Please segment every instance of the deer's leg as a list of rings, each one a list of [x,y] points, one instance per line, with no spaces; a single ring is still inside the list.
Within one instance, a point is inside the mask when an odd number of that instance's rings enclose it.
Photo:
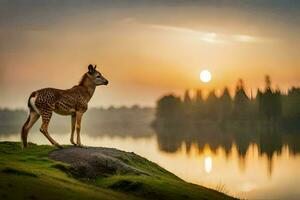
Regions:
[[[72,114],[71,119],[71,136],[70,141],[73,145],[77,145],[76,144],[74,141],[75,126],[76,122],[76,114]]]
[[[50,110],[44,110],[41,112],[42,120],[42,124],[40,130],[51,143],[53,145],[54,145],[59,148],[62,148],[62,146],[57,143],[49,134],[48,131],[48,127],[50,120],[52,116],[52,111]]]
[[[76,113],[76,125],[77,141],[77,145],[81,147],[83,147],[83,145],[81,143],[80,135],[81,125],[81,121],[83,113],[77,112]]]
[[[28,133],[30,129],[39,118],[40,115],[34,111],[31,111],[29,116],[22,129],[21,138],[23,143],[23,147],[27,147],[27,139]]]

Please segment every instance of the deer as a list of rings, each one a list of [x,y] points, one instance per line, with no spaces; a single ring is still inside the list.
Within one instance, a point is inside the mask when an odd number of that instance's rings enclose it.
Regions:
[[[97,86],[104,85],[108,85],[108,81],[96,68],[96,64],[94,67],[91,63],[88,67],[88,71],[83,75],[78,84],[69,89],[64,90],[60,89],[52,88],[45,88],[32,92],[28,100],[29,115],[21,130],[21,137],[23,149],[27,147],[27,139],[29,131],[32,127],[38,120],[41,115],[42,121],[40,131],[50,142],[50,143],[58,148],[64,148],[60,144],[55,141],[48,133],[48,126],[52,116],[53,112],[54,112],[60,115],[71,115],[71,133],[70,142],[74,145],[80,147],[84,147],[81,142],[80,135],[82,116],[86,112],[88,108],[88,104],[94,93]],[[74,138],[75,128],[77,137],[76,143],[74,142]]]

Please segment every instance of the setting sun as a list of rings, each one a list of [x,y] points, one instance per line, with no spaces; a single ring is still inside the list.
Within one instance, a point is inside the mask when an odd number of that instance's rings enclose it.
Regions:
[[[200,80],[205,83],[207,83],[211,81],[211,73],[207,70],[202,70],[200,74]]]

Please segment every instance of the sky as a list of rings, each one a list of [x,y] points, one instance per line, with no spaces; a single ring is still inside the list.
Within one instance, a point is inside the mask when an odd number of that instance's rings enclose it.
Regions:
[[[97,88],[89,107],[107,107],[113,105],[117,106],[138,104],[144,106],[154,106],[157,99],[168,93],[182,94],[185,89],[201,89],[205,92],[215,88],[218,93],[227,85],[233,92],[238,79],[243,78],[248,93],[264,86],[264,75],[269,74],[273,81],[273,87],[285,91],[292,86],[300,86],[300,0],[257,0],[165,1],[127,0],[113,1],[54,1],[22,1],[0,0],[0,107],[25,108],[31,92],[41,88],[50,87],[67,89],[77,84],[89,64],[96,64],[104,76],[110,81],[110,85]],[[204,68],[212,72],[212,81],[205,84],[199,80],[199,74]]]

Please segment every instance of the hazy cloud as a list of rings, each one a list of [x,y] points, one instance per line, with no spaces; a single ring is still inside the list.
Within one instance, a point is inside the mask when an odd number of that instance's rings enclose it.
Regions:
[[[250,43],[256,43],[267,42],[271,40],[269,39],[251,35],[241,34],[228,34],[212,32],[204,31],[183,27],[170,26],[166,25],[151,24],[146,26],[155,29],[180,33],[198,37],[201,41],[209,43],[229,43],[233,42]]]

